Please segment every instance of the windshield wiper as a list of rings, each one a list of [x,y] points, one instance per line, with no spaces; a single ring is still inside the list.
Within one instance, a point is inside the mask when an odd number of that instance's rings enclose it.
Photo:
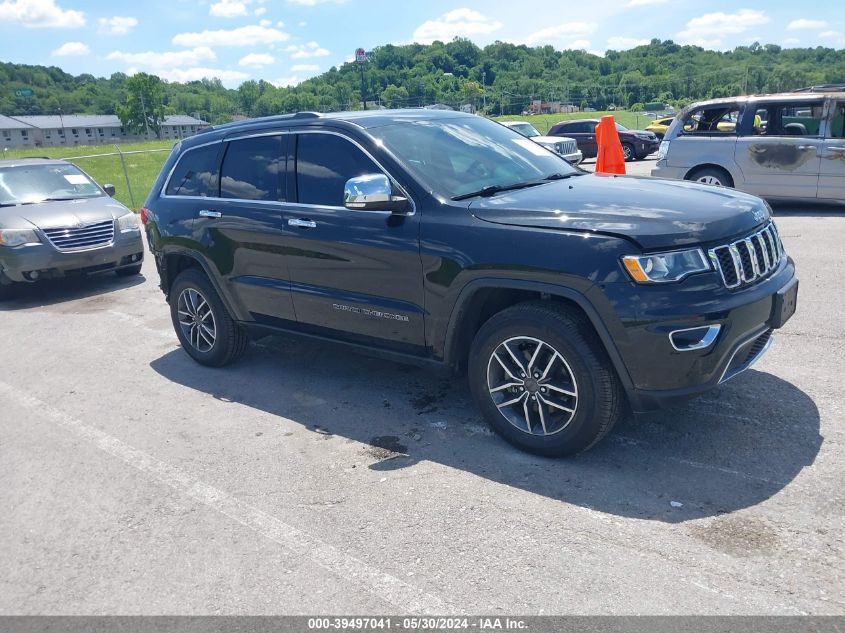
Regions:
[[[520,189],[539,185],[544,183],[543,179],[539,181],[528,181],[510,184],[511,185],[490,185],[482,188],[476,191],[451,197],[452,201],[458,201],[478,196],[485,197],[489,197],[497,193],[507,191]]]
[[[550,181],[561,180],[566,179],[573,176],[580,176],[585,174],[582,172],[573,172],[568,174],[559,173],[555,173],[545,177],[543,180],[546,181]]]

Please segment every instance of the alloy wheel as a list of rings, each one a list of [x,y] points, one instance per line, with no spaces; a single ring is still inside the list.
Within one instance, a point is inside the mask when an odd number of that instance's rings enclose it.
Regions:
[[[531,435],[552,435],[565,429],[571,422],[577,410],[578,392],[576,380],[571,368],[561,353],[548,343],[533,337],[520,336],[507,339],[498,345],[489,359],[487,369],[487,385],[490,396],[502,416],[517,429]]]
[[[213,348],[216,338],[216,323],[211,306],[205,297],[197,290],[193,288],[185,288],[179,296],[177,305],[179,326],[184,337],[194,349],[202,353],[207,353]]]

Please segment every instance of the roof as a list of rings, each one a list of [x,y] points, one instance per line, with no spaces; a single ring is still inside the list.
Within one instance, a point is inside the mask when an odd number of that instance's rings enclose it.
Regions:
[[[91,115],[69,114],[67,115],[32,115],[9,117],[0,115],[0,129],[15,129],[32,127],[40,129],[112,127],[121,127],[120,119],[115,115]],[[207,125],[206,121],[185,115],[170,115],[163,120],[163,125]]]
[[[34,164],[67,164],[67,161],[60,159],[56,159],[33,157],[28,158],[23,158],[0,160],[0,168],[5,167],[12,167],[29,165]]]
[[[694,107],[713,105],[754,102],[757,103],[765,103],[773,101],[787,101],[804,102],[817,100],[822,101],[829,98],[841,99],[845,99],[845,92],[788,92],[790,93],[767,94],[740,96],[699,101],[689,105],[685,110],[686,111]]]
[[[29,129],[31,126],[18,120],[8,117],[4,115],[0,114],[0,129]]]

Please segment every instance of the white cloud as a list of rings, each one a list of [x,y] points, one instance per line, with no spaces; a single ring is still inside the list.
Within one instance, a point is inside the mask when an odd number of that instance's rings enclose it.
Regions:
[[[295,86],[302,82],[304,79],[294,75],[295,76],[284,77],[269,81],[275,86],[278,87],[290,87]]]
[[[822,32],[817,35],[821,38],[834,38],[839,37],[842,35],[840,32],[832,30]]]
[[[783,44],[788,46],[792,45],[796,45],[800,43],[801,41],[800,39],[792,37],[783,40]]]
[[[136,53],[114,51],[108,54],[106,60],[117,60],[135,66],[142,66],[157,69],[188,66],[196,66],[202,62],[215,60],[216,56],[213,50],[207,47],[195,47],[197,48],[181,51],[155,52],[151,51]]]
[[[268,10],[264,7],[260,7],[256,9],[255,8],[254,15],[258,17],[264,15],[267,11]]]
[[[258,24],[262,27],[269,27],[272,25],[272,21],[267,19],[262,19]]]
[[[271,55],[263,53],[252,53],[242,57],[239,61],[239,65],[243,66],[260,67],[270,65],[276,62],[275,58]]]
[[[315,64],[298,64],[291,67],[291,71],[295,73],[304,72],[302,73],[315,72],[319,71],[320,66]]]
[[[315,6],[321,4],[333,3],[338,4],[342,4],[347,0],[288,0],[289,3],[304,6]]]
[[[827,21],[819,20],[805,19],[797,19],[790,22],[787,27],[788,30],[817,29],[825,29],[828,25]]]
[[[79,56],[88,55],[90,52],[89,46],[81,42],[67,42],[51,52],[52,56],[56,57]]]
[[[479,12],[466,8],[458,8],[446,13],[435,20],[430,20],[423,23],[414,31],[411,40],[418,43],[429,44],[435,40],[447,42],[458,36],[463,37],[470,37],[474,35],[485,35],[498,30],[503,26],[501,22],[488,18]]]
[[[667,0],[630,0],[623,6],[630,7],[636,7],[650,5],[663,4],[669,1]]]
[[[250,46],[287,41],[290,35],[275,28],[257,25],[251,25],[229,30],[222,30],[180,33],[172,37],[172,44],[190,47],[205,46]]]
[[[115,16],[110,18],[100,18],[98,21],[99,27],[97,32],[112,35],[125,35],[133,28],[138,25],[138,21],[136,17],[127,16],[123,17],[119,16]]]
[[[607,45],[608,49],[615,50],[627,50],[639,46],[648,44],[650,40],[619,36],[615,36],[608,39]]]
[[[209,6],[209,14],[216,17],[231,18],[247,15],[248,14],[246,3],[238,0],[220,0]]]
[[[591,44],[590,40],[582,39],[578,39],[568,44],[564,48],[571,50],[586,50],[590,48]]]
[[[169,69],[155,73],[162,78],[172,82],[180,82],[197,81],[206,78],[215,78],[220,79],[222,83],[228,87],[235,87],[251,77],[248,73],[238,71],[203,67],[193,67],[184,69]]]
[[[6,0],[0,3],[0,23],[20,23],[27,28],[77,28],[85,25],[84,12],[73,10],[65,10],[56,5],[54,0]]]
[[[307,22],[305,21],[301,21],[297,23],[300,28],[303,28],[307,26]]]
[[[677,34],[677,38],[681,43],[698,45],[704,47],[719,47],[722,43],[722,36],[744,33],[749,28],[769,23],[770,19],[763,10],[742,9],[734,13],[715,12],[699,16],[688,21],[685,29]]]
[[[330,51],[321,47],[315,40],[302,45],[290,45],[284,50],[289,53],[292,59],[302,59],[314,57],[322,57],[330,55]]]
[[[579,22],[569,22],[554,26],[548,27],[528,35],[523,41],[526,45],[531,46],[559,43],[561,40],[568,39],[574,36],[585,35],[594,31],[596,27],[595,23]]]

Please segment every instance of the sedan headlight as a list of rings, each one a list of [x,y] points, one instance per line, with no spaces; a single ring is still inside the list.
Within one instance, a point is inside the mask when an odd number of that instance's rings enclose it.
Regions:
[[[140,222],[137,214],[131,212],[123,216],[119,217],[117,221],[118,227],[121,233],[140,231]]]
[[[42,243],[35,231],[30,229],[0,229],[0,245],[11,247],[15,247],[36,244]]]
[[[639,283],[659,283],[679,281],[689,275],[699,272],[704,272],[711,269],[709,263],[701,249],[695,249],[643,255],[626,256],[621,259],[627,271],[634,280]]]

